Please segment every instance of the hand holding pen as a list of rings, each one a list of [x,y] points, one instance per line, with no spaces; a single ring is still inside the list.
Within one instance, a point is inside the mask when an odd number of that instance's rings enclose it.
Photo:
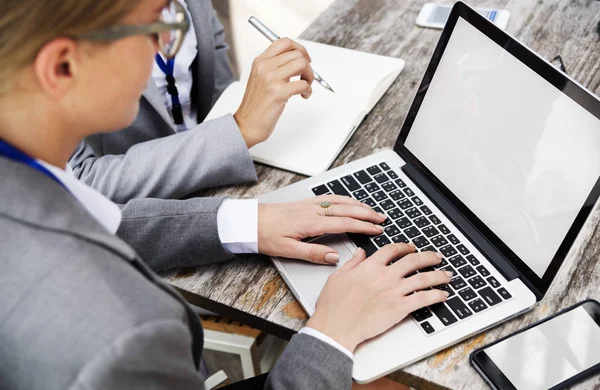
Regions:
[[[249,148],[268,139],[272,133],[289,99],[295,95],[300,95],[305,99],[309,98],[312,93],[313,72],[310,67],[310,57],[304,47],[298,43],[284,37],[274,42],[260,55],[253,61],[242,103],[234,114],[234,118],[246,143]],[[300,76],[300,80],[290,80],[296,76]]]
[[[250,17],[248,21],[253,26],[269,40],[269,41],[274,42],[280,39],[280,37],[264,25],[264,24],[254,17]],[[328,83],[311,67],[314,75],[314,79],[321,85],[325,88],[332,92],[335,92]]]

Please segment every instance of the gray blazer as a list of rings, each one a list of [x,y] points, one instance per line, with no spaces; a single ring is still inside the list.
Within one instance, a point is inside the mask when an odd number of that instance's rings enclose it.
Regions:
[[[117,234],[132,246],[154,270],[191,266],[230,259],[233,255],[223,248],[218,238],[216,214],[222,200],[213,198],[198,198],[188,201],[167,201],[163,199],[180,199],[207,188],[257,181],[254,165],[235,121],[231,115],[204,123],[186,132],[176,133],[174,124],[168,112],[163,97],[151,79],[140,103],[140,113],[131,127],[113,133],[93,135],[80,144],[71,158],[70,164],[78,178],[122,206],[123,222]],[[192,101],[198,109],[199,120],[204,118],[220,94],[233,80],[227,57],[227,46],[224,40],[224,29],[218,20],[209,0],[187,0],[198,40],[198,56],[193,66],[195,84],[192,93]]]
[[[203,332],[197,316],[177,293],[158,278],[126,243],[108,232],[90,216],[79,202],[50,178],[24,165],[0,157],[0,265],[0,389],[203,389],[202,378],[198,371],[203,344]],[[267,389],[350,389],[352,364],[350,359],[333,347],[307,335],[295,335],[268,377]]]

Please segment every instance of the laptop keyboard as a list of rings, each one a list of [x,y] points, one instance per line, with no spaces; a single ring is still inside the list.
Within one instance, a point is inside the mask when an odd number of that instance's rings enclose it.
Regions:
[[[455,227],[445,225],[432,210],[433,205],[428,206],[429,200],[420,198],[400,176],[384,162],[358,171],[311,189],[315,195],[334,194],[352,197],[372,207],[375,211],[386,214],[389,218],[382,224],[386,229],[381,235],[372,237],[356,234],[348,234],[355,244],[363,248],[369,256],[384,245],[392,243],[414,243],[418,251],[429,251],[440,252],[445,256],[440,265],[420,270],[424,272],[439,269],[453,272],[453,278],[448,285],[434,287],[449,292],[448,299],[444,302],[420,309],[411,314],[425,334],[431,335],[513,297],[510,293],[457,237],[452,231]]]

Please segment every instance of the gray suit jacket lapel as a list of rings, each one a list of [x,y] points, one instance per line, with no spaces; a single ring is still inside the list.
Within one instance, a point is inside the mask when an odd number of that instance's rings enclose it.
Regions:
[[[143,91],[143,96],[158,113],[169,126],[175,131],[175,125],[167,108],[165,104],[164,98],[161,94],[153,79],[150,79],[146,88],[144,92]]]
[[[200,46],[198,48],[198,56],[202,56],[202,61],[197,61],[193,62],[198,65],[195,70],[196,76],[194,82],[203,84],[195,89],[199,91],[214,90],[214,85],[215,72],[214,65],[214,40],[212,26],[210,17],[207,13],[208,11],[213,12],[211,8],[199,3],[205,0],[187,0],[187,5],[192,17],[192,24]],[[175,131],[175,125],[165,104],[164,99],[157,87],[155,82],[151,79],[142,96],[146,99],[171,128]],[[212,96],[202,96],[201,93],[198,97],[201,107],[208,103],[203,100],[209,99],[208,104],[212,104]]]
[[[195,89],[198,93],[199,111],[204,107],[212,105],[212,95],[215,85],[215,42],[212,21],[212,14],[214,11],[207,0],[187,0],[187,4],[191,14],[193,24],[199,45],[198,50],[198,57],[196,62],[195,77],[194,82],[198,84]],[[205,91],[204,95],[199,91]],[[212,91],[209,95],[206,91]]]

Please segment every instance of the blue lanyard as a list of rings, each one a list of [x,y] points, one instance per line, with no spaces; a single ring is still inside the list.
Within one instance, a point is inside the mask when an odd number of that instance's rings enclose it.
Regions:
[[[162,58],[160,54],[156,54],[156,62],[161,70],[165,73],[166,77],[167,85],[167,92],[171,95],[172,107],[171,111],[173,119],[175,124],[180,125],[184,123],[182,107],[180,103],[178,91],[175,83],[176,81],[174,77],[174,70],[175,58],[168,59],[166,63]]]
[[[49,177],[59,184],[68,191],[64,184],[52,173],[46,168],[34,159],[11,145],[0,139],[0,156],[3,156],[11,160],[22,163],[36,170]]]

